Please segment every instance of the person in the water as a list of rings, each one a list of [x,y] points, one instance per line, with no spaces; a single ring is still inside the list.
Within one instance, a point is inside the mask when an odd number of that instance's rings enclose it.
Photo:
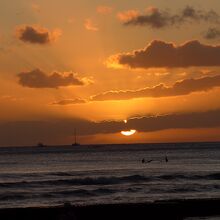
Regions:
[[[153,161],[154,160],[150,160],[146,161],[143,157],[142,162],[143,163],[149,163]]]
[[[166,154],[165,159],[166,164],[168,162],[168,158]]]

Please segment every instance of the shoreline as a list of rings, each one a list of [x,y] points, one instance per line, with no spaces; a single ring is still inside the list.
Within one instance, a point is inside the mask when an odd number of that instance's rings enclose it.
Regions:
[[[133,203],[111,204],[84,205],[78,206],[69,204],[71,203],[66,203],[60,206],[47,207],[23,208],[12,208],[0,209],[0,215],[1,219],[8,220],[13,220],[17,219],[30,220],[46,220],[50,219],[57,220],[68,220],[72,219],[75,220],[94,219],[98,220],[127,219],[147,219],[151,220],[158,219],[182,220],[188,217],[197,217],[220,216],[220,198],[212,199],[200,199],[178,200],[158,201],[150,203]]]

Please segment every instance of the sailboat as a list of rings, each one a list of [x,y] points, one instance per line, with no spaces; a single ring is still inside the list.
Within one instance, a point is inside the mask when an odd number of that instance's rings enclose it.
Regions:
[[[80,143],[77,143],[76,136],[76,129],[74,129],[75,143],[72,144],[72,146],[80,146]]]
[[[46,145],[45,145],[41,142],[40,142],[36,145],[39,147],[46,147]]]

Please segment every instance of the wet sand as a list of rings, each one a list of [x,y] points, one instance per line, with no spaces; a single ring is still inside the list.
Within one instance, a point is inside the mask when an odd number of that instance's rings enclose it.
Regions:
[[[131,219],[135,220],[142,219],[147,219],[152,220],[156,219],[181,220],[185,219],[189,217],[195,217],[220,216],[220,199],[203,199],[199,200],[191,200],[167,201],[151,203],[125,204],[109,204],[97,205],[79,206],[75,206],[70,204],[66,204],[62,206],[53,207],[23,208],[0,209],[0,219],[5,220],[13,220],[17,219],[28,220],[51,220],[49,219],[58,220],[83,220],[87,219],[104,220],[123,219],[127,220]]]

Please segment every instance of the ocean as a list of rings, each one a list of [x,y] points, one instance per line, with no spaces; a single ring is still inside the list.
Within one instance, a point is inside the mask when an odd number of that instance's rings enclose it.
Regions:
[[[14,147],[0,148],[0,208],[31,207],[37,207],[62,205],[67,202],[78,205],[124,203],[135,203],[184,199],[220,198],[220,143],[174,143],[170,144],[140,144],[118,145],[68,146],[26,147]],[[147,161],[152,161],[148,163],[142,163],[143,158]],[[168,162],[165,161],[165,155],[168,159]]]

